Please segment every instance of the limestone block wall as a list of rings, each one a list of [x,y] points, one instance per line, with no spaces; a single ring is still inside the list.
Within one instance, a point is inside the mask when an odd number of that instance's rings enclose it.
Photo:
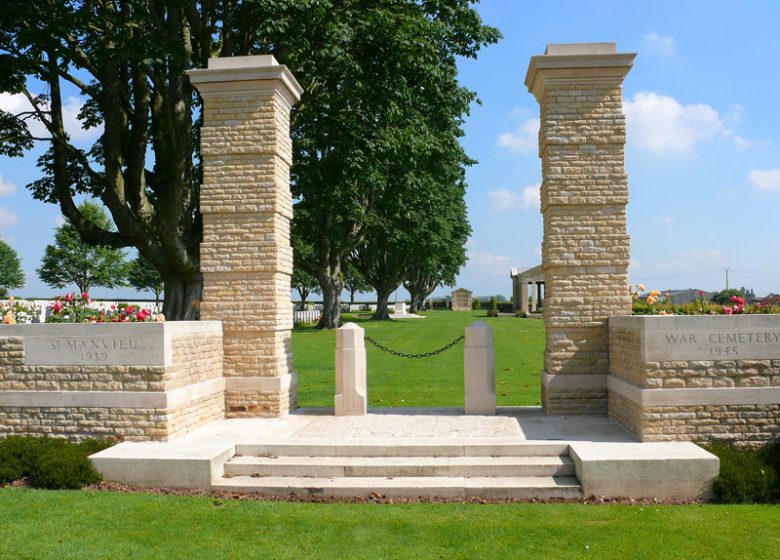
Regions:
[[[746,444],[762,442],[780,436],[780,315],[741,315],[729,316],[660,317],[655,316],[614,317],[610,319],[610,339],[609,416],[643,441],[664,441],[681,440],[704,441],[723,440]]]
[[[547,333],[541,402],[549,414],[605,414],[607,410],[607,376],[609,368],[609,344],[607,322],[610,316],[630,313],[631,305],[627,272],[630,255],[630,245],[626,224],[628,186],[624,163],[625,119],[622,109],[622,82],[632,66],[634,54],[617,53],[614,43],[549,45],[545,55],[532,57],[525,82],[540,104],[539,152],[542,162],[541,208],[544,226],[542,252],[546,294],[543,312]]]
[[[224,417],[224,394],[222,332],[220,322],[196,322],[93,324],[66,325],[44,324],[3,326],[0,330],[0,436],[12,434],[44,434],[80,439],[90,437],[137,441],[170,439],[204,424]]]
[[[289,171],[292,157],[289,114],[303,91],[285,66],[277,64],[272,55],[211,59],[207,69],[190,71],[190,80],[204,99],[201,151],[204,157],[204,180],[201,189],[200,211],[203,217],[203,238],[200,255],[204,284],[201,318],[223,321],[226,391],[226,412],[228,416],[281,416],[295,405],[296,378],[293,368],[291,345],[292,313],[290,280],[293,266],[290,233],[292,202]]]

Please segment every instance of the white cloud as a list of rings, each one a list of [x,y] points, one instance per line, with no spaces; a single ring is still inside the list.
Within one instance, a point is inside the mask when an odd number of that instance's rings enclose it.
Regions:
[[[756,170],[749,172],[748,179],[753,188],[764,191],[776,191],[780,192],[780,167],[779,169],[761,170]]]
[[[529,118],[518,127],[515,132],[506,132],[499,135],[496,141],[496,145],[506,149],[513,153],[526,154],[530,154],[535,153],[538,147],[538,134],[540,123],[539,118]]]
[[[0,229],[9,229],[15,227],[19,222],[19,216],[11,210],[6,208],[0,207]]]
[[[675,54],[676,50],[676,44],[675,39],[671,36],[662,36],[655,32],[650,32],[642,37],[641,46],[646,49],[660,54],[664,56],[671,56]]]
[[[93,140],[102,134],[102,127],[85,130],[77,117],[84,103],[82,99],[71,95],[63,101],[63,119],[65,129],[73,141],[82,141]],[[24,95],[20,94],[0,93],[0,109],[15,114],[32,110],[32,106]],[[31,133],[35,137],[48,138],[49,134],[44,125],[35,118],[28,118],[27,123]]]
[[[734,133],[725,124],[718,112],[709,105],[701,103],[684,105],[672,97],[652,92],[639,92],[630,100],[625,101],[624,108],[627,119],[629,140],[636,146],[659,155],[674,153],[690,153],[697,142],[717,136],[730,136]]]
[[[540,184],[538,183],[524,187],[520,192],[512,191],[503,187],[490,192],[489,195],[492,201],[492,208],[497,211],[510,211],[522,209],[540,208]]]
[[[0,196],[6,196],[14,194],[16,190],[16,186],[14,184],[5,181],[2,174],[0,174]]]
[[[513,261],[512,257],[501,255],[497,255],[481,251],[471,251],[468,256],[469,258],[469,262],[478,266],[492,269],[498,267],[505,268],[509,266]]]
[[[670,216],[662,216],[660,219],[660,221],[664,223],[669,224],[673,222],[673,218]]]
[[[721,250],[712,248],[703,250],[701,249],[695,248],[679,253],[679,256],[686,260],[703,262],[718,262],[723,260],[723,254]]]
[[[62,226],[66,223],[66,220],[63,215],[62,217],[61,215],[55,218],[55,223],[57,227],[61,227]]]

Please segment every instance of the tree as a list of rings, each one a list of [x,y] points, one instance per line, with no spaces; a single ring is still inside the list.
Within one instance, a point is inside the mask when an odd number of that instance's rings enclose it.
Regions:
[[[65,224],[56,228],[54,244],[46,246],[41,265],[36,271],[40,279],[49,286],[61,289],[70,284],[75,284],[81,293],[88,293],[92,287],[98,286],[112,288],[126,285],[127,268],[124,251],[117,249],[92,245],[83,241],[78,231],[68,219]],[[113,225],[101,207],[86,200],[79,207],[79,213],[97,226],[107,231],[113,231]]]
[[[354,304],[356,293],[360,292],[361,293],[371,291],[372,287],[365,278],[355,266],[353,260],[348,260],[345,268],[344,277],[344,287],[350,295],[350,299],[349,302],[350,306]]]
[[[7,297],[9,289],[16,289],[24,287],[25,281],[25,276],[22,270],[20,260],[16,252],[4,240],[0,239],[0,297]]]
[[[299,267],[295,267],[293,271],[291,283],[292,288],[298,292],[301,303],[301,310],[305,309],[306,300],[311,293],[320,293],[319,286],[316,278],[311,274],[305,270]]]
[[[306,87],[310,92],[293,114],[294,162],[292,171],[293,194],[297,199],[293,228],[316,249],[307,267],[315,271],[323,292],[324,310],[318,328],[335,328],[340,322],[340,295],[343,288],[343,262],[369,238],[368,228],[381,228],[380,201],[400,201],[399,189],[404,189],[410,182],[397,180],[393,173],[401,166],[415,167],[417,159],[408,157],[429,148],[437,151],[442,138],[454,139],[461,135],[462,119],[475,95],[458,84],[455,56],[474,57],[482,46],[497,41],[499,32],[483,25],[468,1],[457,0],[416,1],[382,1],[366,3],[354,2],[335,2],[330,12],[321,14],[322,26],[312,30],[311,44],[323,47],[291,54],[287,59],[292,67],[313,78],[316,88]],[[392,282],[384,278],[382,292],[386,292]],[[391,266],[391,262],[385,258],[375,266]],[[378,249],[374,241],[367,250]]]
[[[0,15],[0,91],[24,95],[32,109],[15,114],[0,111],[0,154],[19,156],[37,140],[51,144],[38,163],[44,177],[27,186],[37,199],[56,204],[86,242],[116,248],[133,247],[160,272],[164,285],[164,312],[169,319],[191,318],[202,290],[199,256],[202,222],[198,207],[202,171],[198,143],[200,128],[199,100],[184,71],[206,66],[208,57],[271,53],[290,67],[307,92],[293,113],[292,132],[294,143],[293,193],[297,200],[295,226],[317,250],[307,269],[315,271],[327,304],[321,327],[338,325],[342,259],[362,241],[362,228],[376,197],[383,191],[387,165],[398,156],[398,146],[423,139],[403,136],[405,125],[435,107],[426,124],[435,128],[437,117],[463,116],[474,96],[456,83],[455,56],[474,57],[479,48],[498,39],[498,32],[483,25],[467,0],[187,0],[172,2],[140,0],[5,0]],[[83,149],[67,135],[64,109],[69,87],[87,100],[78,116],[86,127],[102,126],[102,133],[91,149]],[[108,208],[117,230],[105,230],[80,211],[74,199],[79,195],[92,196]],[[33,118],[43,123],[47,134],[33,139],[26,122]],[[29,88],[40,83],[47,95],[38,95]]]
[[[131,261],[127,267],[127,280],[129,284],[140,291],[150,291],[154,293],[156,306],[159,308],[160,304],[160,296],[164,289],[164,284],[161,276],[158,270],[142,256],[138,255],[135,260]]]

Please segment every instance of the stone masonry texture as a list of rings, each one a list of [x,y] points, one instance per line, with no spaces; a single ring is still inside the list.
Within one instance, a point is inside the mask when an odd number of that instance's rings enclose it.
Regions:
[[[296,98],[284,81],[288,71],[271,59],[264,62],[266,68],[251,66],[252,61],[235,59],[241,69],[220,71],[212,68],[190,72],[191,80],[204,97],[204,121],[200,147],[204,158],[204,175],[200,204],[204,230],[200,253],[204,284],[201,318],[223,321],[227,416],[277,416],[285,414],[295,405],[295,386],[281,391],[248,388],[231,389],[230,378],[255,378],[284,377],[293,374],[291,343],[292,313],[290,290],[293,259],[290,237],[292,199],[289,185],[292,150],[290,135],[290,110]],[[259,78],[256,72],[272,72]]]
[[[540,104],[541,116],[539,151],[542,162],[541,208],[544,226],[542,253],[546,293],[543,312],[547,334],[544,371],[559,376],[595,375],[606,376],[609,368],[608,316],[632,313],[627,272],[630,255],[630,245],[626,224],[628,186],[624,163],[625,119],[622,109],[622,80],[630,69],[633,54],[574,54],[567,56],[539,56],[532,59],[526,83]],[[607,387],[577,390],[574,378],[571,389],[546,389],[543,393],[543,405],[549,414],[605,414],[607,410]]]
[[[0,391],[18,391],[57,392],[63,391],[159,393],[179,389],[202,382],[222,378],[222,344],[220,332],[181,333],[172,337],[172,363],[167,365],[135,367],[110,365],[78,366],[25,366],[24,339],[20,337],[0,337]],[[224,418],[224,392],[220,390],[171,408],[4,406],[0,406],[0,436],[15,434],[45,434],[78,440],[90,437],[134,441],[171,439],[204,424]]]
[[[643,441],[728,441],[744,445],[757,444],[780,436],[780,404],[749,404],[666,406],[643,406],[609,390],[609,416]],[[640,346],[640,331],[636,329],[611,327],[609,331],[610,339],[610,375],[638,389],[676,389],[773,388],[780,387],[780,359],[737,360],[642,361]]]

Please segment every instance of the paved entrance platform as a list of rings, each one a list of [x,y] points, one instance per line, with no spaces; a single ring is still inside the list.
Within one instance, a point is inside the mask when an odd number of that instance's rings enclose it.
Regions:
[[[548,416],[538,407],[504,407],[494,416],[467,416],[458,408],[412,408],[372,409],[367,416],[335,417],[329,409],[301,409],[281,419],[227,419],[210,424],[172,442],[124,442],[91,457],[106,479],[136,486],[204,488],[271,494],[313,494],[349,497],[362,495],[514,498],[518,499],[575,498],[586,496],[693,499],[706,497],[718,469],[718,459],[690,442],[640,443],[609,419],[601,417]]]

